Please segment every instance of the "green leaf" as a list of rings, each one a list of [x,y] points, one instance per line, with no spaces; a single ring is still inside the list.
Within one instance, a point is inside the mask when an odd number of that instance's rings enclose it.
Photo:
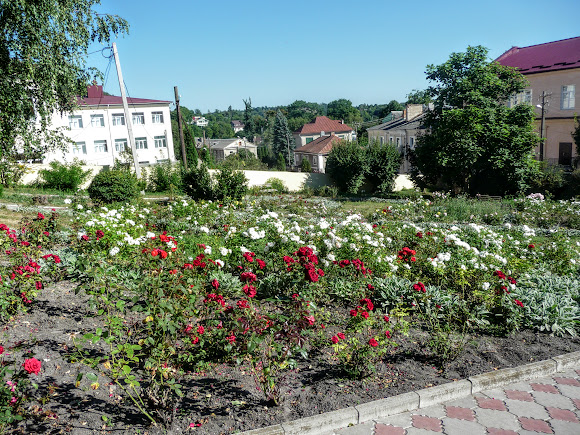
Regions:
[[[127,377],[130,374],[131,370],[131,369],[128,365],[124,365],[122,368],[122,370]]]
[[[91,372],[89,372],[85,375],[88,380],[92,382],[96,382],[98,380],[98,376],[95,374]],[[77,377],[77,380],[80,381],[79,377]],[[80,374],[80,375],[82,379],[82,374]]]

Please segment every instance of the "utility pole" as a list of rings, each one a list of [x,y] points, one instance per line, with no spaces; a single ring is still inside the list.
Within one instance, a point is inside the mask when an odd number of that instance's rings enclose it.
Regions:
[[[122,75],[121,67],[116,45],[113,41],[112,47],[116,65],[122,100],[128,133],[129,139],[129,145],[131,149],[133,158],[135,171],[137,178],[141,178],[141,173],[139,165],[133,132],[132,127],[132,119],[129,112],[125,90],[125,87]]]
[[[542,90],[542,95],[538,98],[541,100],[541,104],[536,106],[541,108],[541,114],[540,137],[540,151],[539,160],[542,161],[544,160],[544,127],[545,121],[546,105],[548,104],[546,100],[547,97],[551,96],[551,93],[546,94],[546,92]]]
[[[182,122],[180,109],[179,98],[178,87],[175,85],[174,90],[176,105],[178,125],[180,137],[181,150],[182,154],[182,159],[185,170],[188,170],[187,158],[186,153],[184,138]]]

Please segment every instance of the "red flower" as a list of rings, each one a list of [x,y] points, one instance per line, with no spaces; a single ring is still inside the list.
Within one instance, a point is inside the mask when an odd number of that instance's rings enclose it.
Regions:
[[[197,344],[199,341],[199,337],[194,337],[191,342],[193,343],[191,344]]]
[[[314,316],[310,315],[311,316],[306,316],[305,318],[308,322],[310,326],[314,325],[315,324],[315,320]]]
[[[360,304],[366,304],[367,309],[370,311],[371,311],[374,309],[374,305],[370,299],[366,298],[365,298],[361,300],[360,299]]]
[[[163,259],[167,258],[168,254],[167,252],[163,250],[159,250],[160,255]]]
[[[493,272],[493,275],[496,276],[501,279],[506,279],[506,275],[500,270],[497,270]]]
[[[201,325],[199,325],[197,329],[197,331],[200,335],[204,333],[205,331],[204,327]]]
[[[80,238],[84,241],[89,241],[89,237],[86,235],[84,235]]]
[[[237,306],[242,309],[249,308],[248,302],[247,301],[242,299],[243,300],[241,300],[237,302]]]
[[[218,290],[219,286],[220,285],[218,280],[217,279],[213,279],[215,280],[212,280],[211,284],[214,289]]]
[[[350,315],[353,317],[357,316],[358,311],[354,309],[353,309],[351,310],[350,311]]]
[[[413,285],[413,289],[416,291],[426,293],[426,289],[423,283],[422,282],[418,282],[418,283]]]
[[[45,217],[42,213],[38,212],[38,219],[41,220],[45,219]]]
[[[102,230],[98,230],[95,232],[95,236],[96,234],[97,239],[102,238],[104,236],[104,232]]]
[[[333,336],[331,339],[331,340],[333,344],[337,344],[339,342],[339,338],[337,336]]]
[[[151,255],[154,257],[156,257],[159,253],[157,249],[153,249],[151,252]]]
[[[310,269],[306,270],[306,279],[311,282],[318,282],[319,280],[319,276],[316,271],[313,270],[315,269]]]
[[[423,238],[423,234],[421,232],[417,232],[416,235],[416,237],[421,238]]]
[[[317,272],[319,276],[323,277],[324,275],[324,271],[322,269],[318,269]]]
[[[389,316],[384,315],[386,316],[384,316],[384,321],[387,322],[391,321],[390,320]]]
[[[389,339],[391,338],[391,334],[389,330],[388,329],[385,333],[386,338]]]
[[[256,260],[258,265],[261,270],[265,268],[266,264],[263,260],[259,259]]]
[[[0,355],[4,353],[4,349],[0,344]]]
[[[256,292],[256,287],[251,285],[246,284],[243,288],[244,293],[249,297],[252,298],[256,296],[257,290]]]
[[[236,339],[235,335],[231,334],[230,336],[226,337],[226,340],[231,344],[233,344],[234,343]]]
[[[368,319],[369,315],[369,313],[365,311],[362,311],[361,314],[361,316],[365,318],[366,319]]]
[[[345,334],[341,332],[337,334],[338,338],[339,338],[344,340],[345,338]]]
[[[24,369],[30,374],[34,372],[37,376],[41,369],[41,362],[35,358],[29,358],[31,359],[26,359],[23,365]]]
[[[370,339],[368,344],[373,347],[377,347],[379,343],[373,338]]]
[[[292,296],[293,299],[295,300],[300,296],[296,293],[294,293]]]
[[[42,289],[42,282],[38,281],[36,281],[35,284],[36,289],[38,290]]]
[[[535,245],[533,244],[529,244],[528,247],[528,249],[534,249],[535,247]]]
[[[517,305],[521,307],[524,307],[523,303],[517,299],[514,300],[514,301],[516,304]]]

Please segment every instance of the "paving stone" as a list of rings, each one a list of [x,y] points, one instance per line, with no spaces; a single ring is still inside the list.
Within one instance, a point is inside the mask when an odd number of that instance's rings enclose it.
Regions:
[[[558,420],[551,420],[550,423],[555,435],[576,435],[580,434],[580,424],[576,423]]]
[[[559,385],[559,390],[561,394],[572,399],[580,399],[580,387],[578,387],[567,385]]]
[[[435,432],[442,432],[442,426],[441,419],[419,415],[412,415],[412,426],[415,428],[429,430]]]
[[[467,434],[472,435],[486,435],[487,433],[486,428],[480,424],[474,421],[459,420],[446,417],[442,420],[444,433],[447,435],[463,435]]]
[[[506,390],[505,392],[508,399],[521,401],[532,402],[533,402],[533,398],[531,394],[530,393],[526,391],[510,390]]]
[[[407,435],[433,435],[439,432],[434,432],[429,430],[410,427],[412,428],[407,429],[406,431]]]
[[[530,385],[534,391],[544,392],[549,393],[556,394],[560,394],[559,390],[553,385],[546,384],[540,383],[531,383]]]
[[[485,409],[490,409],[494,410],[503,411],[507,410],[507,409],[503,401],[496,399],[491,399],[479,398],[477,399],[478,405],[479,407]]]
[[[481,395],[482,394],[489,398],[501,400],[505,400],[507,397],[504,390],[494,389],[490,389],[492,390],[486,390],[481,392]]]
[[[580,381],[574,378],[570,377],[553,377],[554,381],[558,384],[565,385],[569,385],[573,386],[580,387]]]
[[[507,385],[506,385],[502,388],[505,390],[510,389],[508,390],[526,391],[530,392],[532,390],[529,382],[518,382]]]
[[[489,435],[518,435],[518,432],[512,431],[513,430],[508,430],[493,428],[487,428],[488,432]]]
[[[547,410],[551,418],[553,419],[578,423],[579,421],[575,413],[569,410],[551,407],[546,407]]]
[[[436,418],[440,419],[446,416],[445,407],[441,404],[437,404],[439,405],[434,405],[418,409],[410,412],[413,415],[419,415]]]
[[[559,394],[555,394],[544,392],[533,392],[534,401],[539,404],[547,407],[548,406],[574,411],[576,408],[572,400],[567,397],[563,396]]]
[[[545,419],[549,418],[548,414],[545,408],[541,405],[534,403],[526,402],[517,400],[513,400],[507,399],[505,402],[509,412],[519,417],[525,417],[532,418]]]
[[[409,412],[391,416],[377,419],[375,421],[382,424],[400,427],[406,428],[411,427],[412,422],[411,413]]]
[[[473,421],[475,420],[475,415],[472,409],[468,408],[450,406],[446,406],[446,413],[448,418],[455,419]]]
[[[375,429],[374,435],[405,435],[406,433],[405,429],[398,427],[377,423]]]
[[[577,409],[580,409],[580,399],[571,399]]]
[[[357,424],[353,426],[334,431],[332,434],[341,435],[374,435],[374,426],[375,426],[374,422],[368,422],[361,424]]]
[[[532,431],[543,433],[552,434],[553,432],[550,426],[546,421],[537,419],[524,417],[520,417],[519,421],[522,427],[522,429]]]
[[[477,421],[484,426],[501,429],[512,430],[518,431],[521,427],[516,416],[506,411],[501,411],[489,409],[476,408],[475,411]]]
[[[449,401],[445,402],[444,405],[448,406],[452,406],[466,408],[474,408],[478,405],[476,399],[472,396],[466,396],[466,397]]]

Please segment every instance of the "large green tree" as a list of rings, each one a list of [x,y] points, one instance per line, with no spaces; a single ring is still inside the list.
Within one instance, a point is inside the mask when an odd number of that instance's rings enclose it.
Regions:
[[[332,101],[328,104],[327,113],[328,117],[338,120],[342,120],[348,124],[352,124],[362,121],[362,117],[358,109],[352,106],[352,101],[345,99],[340,99]]]
[[[277,110],[274,124],[272,148],[275,155],[282,155],[287,166],[292,166],[294,162],[294,156],[295,142],[288,127],[287,119],[281,111]]]
[[[424,123],[428,133],[419,138],[413,160],[417,170],[412,176],[419,186],[436,185],[459,192],[495,194],[509,194],[525,190],[530,176],[537,166],[533,160],[532,151],[538,140],[533,128],[534,111],[529,104],[521,104],[511,108],[504,104],[509,97],[523,90],[528,83],[522,74],[513,69],[488,60],[488,50],[480,46],[466,48],[466,53],[452,53],[448,61],[438,66],[428,65],[427,78],[434,84],[428,88],[429,95],[433,98],[434,110],[428,113]]]
[[[48,149],[62,143],[63,137],[49,127],[53,111],[68,112],[77,106],[76,96],[85,94],[87,85],[100,74],[86,65],[88,50],[93,42],[109,44],[111,36],[128,32],[128,23],[117,16],[97,13],[95,6],[100,4],[100,0],[0,0],[0,162],[5,165],[18,159],[28,159],[40,156]]]

